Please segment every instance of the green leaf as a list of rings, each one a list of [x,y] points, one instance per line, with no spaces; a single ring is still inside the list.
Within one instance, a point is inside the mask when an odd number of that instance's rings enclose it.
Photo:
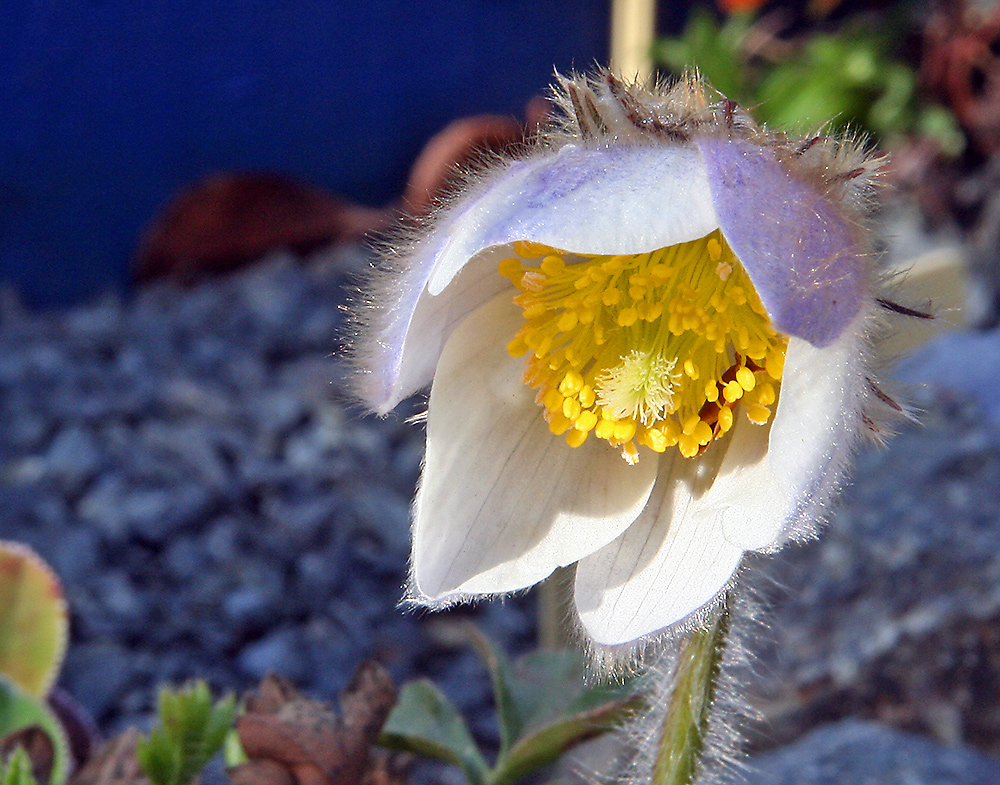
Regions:
[[[239,765],[250,761],[241,742],[238,731],[234,728],[230,728],[230,730],[226,733],[223,745],[223,755],[226,769],[234,768]]]
[[[504,652],[497,649],[487,637],[470,624],[467,629],[472,644],[486,666],[491,678],[501,737],[500,757],[502,757],[513,745],[523,732],[526,720],[523,705],[519,705],[516,694],[516,689],[510,663]]]
[[[161,690],[158,700],[159,725],[153,729],[148,739],[139,739],[136,754],[143,771],[154,785],[187,785],[221,747],[231,729],[236,708],[235,699],[230,695],[213,705],[211,693],[205,681],[198,681],[176,692],[166,689]]]
[[[412,752],[459,766],[471,785],[486,785],[488,766],[477,746],[463,718],[442,692],[428,680],[418,680],[405,684],[401,690],[396,704],[383,727],[379,742],[383,746]]]
[[[742,47],[749,25],[749,19],[742,16],[731,16],[721,25],[710,11],[702,7],[695,7],[691,12],[680,38],[663,38],[653,48],[653,58],[678,75],[695,67],[714,87],[726,95],[737,100],[744,100],[747,78],[746,69],[742,54]]]
[[[51,688],[65,655],[68,630],[67,609],[61,586],[56,576],[40,557],[27,547],[17,543],[0,541],[0,676],[6,676],[33,697],[43,698]]]
[[[568,715],[525,736],[500,760],[490,779],[491,785],[510,785],[554,760],[573,747],[620,725],[632,712],[638,702],[622,699],[603,703],[589,710]]]
[[[44,702],[31,695],[11,680],[0,677],[0,737],[32,725],[38,725],[49,737],[53,743],[54,753],[53,766],[49,785],[63,785],[68,775],[69,746],[64,730],[55,715]]]
[[[38,785],[32,773],[30,760],[23,748],[18,746],[10,756],[6,765],[0,759],[0,785]]]
[[[485,636],[470,626],[470,639],[490,672],[501,730],[502,744],[496,767],[489,775],[490,785],[506,785],[514,782],[553,760],[573,746],[611,728],[630,711],[629,697],[633,691],[628,683],[588,685],[583,654],[573,651],[537,651],[522,657],[512,666],[503,652],[497,650]]]

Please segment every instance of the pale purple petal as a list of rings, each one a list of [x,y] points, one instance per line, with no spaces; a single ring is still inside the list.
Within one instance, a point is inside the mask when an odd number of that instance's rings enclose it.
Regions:
[[[776,159],[772,151],[738,138],[708,137],[697,141],[705,162],[714,205],[723,234],[746,269],[774,325],[783,332],[803,338],[819,348],[832,343],[858,312],[867,291],[867,263],[857,230],[834,203],[787,171]]]
[[[381,303],[371,331],[366,361],[370,376],[363,386],[368,405],[380,412],[390,411],[399,401],[429,383],[440,350],[457,320],[490,298],[505,282],[495,273],[496,256],[487,250],[521,240],[530,240],[564,250],[586,253],[641,253],[701,237],[718,227],[699,154],[692,146],[584,148],[568,144],[556,152],[513,163],[482,180],[441,216],[428,236],[414,246],[402,261],[403,274],[386,280],[386,290],[376,293]]]
[[[413,590],[421,600],[446,602],[477,594],[492,594],[525,588],[547,577],[551,572],[601,548],[624,531],[646,505],[656,472],[655,455],[630,467],[613,448],[592,438],[575,450],[549,431],[531,390],[522,381],[523,359],[510,358],[505,349],[506,339],[523,321],[518,308],[505,296],[499,296],[472,314],[454,331],[443,352],[429,400],[427,449],[424,470],[414,509],[413,544]]]

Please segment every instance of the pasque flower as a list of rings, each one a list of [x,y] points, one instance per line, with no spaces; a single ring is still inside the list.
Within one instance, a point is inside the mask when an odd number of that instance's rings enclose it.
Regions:
[[[466,187],[421,232],[397,245],[372,283],[358,351],[361,397],[380,414],[429,383],[426,458],[413,512],[412,598],[431,606],[525,589],[563,566],[575,564],[575,602],[582,630],[598,645],[630,644],[697,616],[733,579],[746,551],[771,549],[811,531],[841,478],[855,437],[873,422],[865,407],[889,400],[871,381],[866,345],[879,301],[864,216],[877,166],[856,144],[822,137],[798,139],[760,129],[744,111],[691,78],[650,92],[604,74],[560,80],[554,98],[563,120],[519,158],[498,162]]]

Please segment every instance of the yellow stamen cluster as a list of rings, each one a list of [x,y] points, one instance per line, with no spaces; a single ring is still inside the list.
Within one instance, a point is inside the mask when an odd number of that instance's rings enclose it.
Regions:
[[[774,331],[746,273],[718,230],[703,238],[636,256],[591,256],[567,253],[534,243],[515,243],[515,256],[501,262],[498,269],[520,291],[513,299],[522,309],[525,323],[506,347],[512,357],[528,356],[523,380],[535,390],[550,430],[576,448],[592,434],[620,449],[628,462],[638,461],[638,444],[660,453],[675,445],[684,457],[694,457],[733,426],[735,408],[742,403],[751,422],[767,423],[777,398],[787,339]]]

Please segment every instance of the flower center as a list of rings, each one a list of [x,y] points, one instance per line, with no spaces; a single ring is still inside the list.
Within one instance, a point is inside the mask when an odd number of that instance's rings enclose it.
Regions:
[[[597,256],[572,254],[534,243],[515,243],[515,255],[501,262],[498,270],[520,290],[513,301],[522,308],[525,323],[506,347],[513,358],[527,355],[524,382],[534,389],[552,434],[564,435],[569,446],[580,447],[591,434],[622,450],[623,457],[632,464],[638,460],[637,443],[660,453],[675,445],[684,457],[695,457],[733,426],[734,410],[742,402],[748,419],[761,425],[769,421],[781,376],[787,339],[774,330],[746,273],[718,230],[701,239],[634,256]]]

